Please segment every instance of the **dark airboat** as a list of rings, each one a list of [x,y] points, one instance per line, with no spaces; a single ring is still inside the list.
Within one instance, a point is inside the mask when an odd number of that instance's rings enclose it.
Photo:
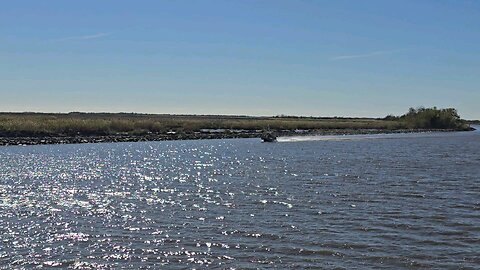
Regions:
[[[266,131],[262,133],[261,138],[263,141],[264,142],[276,142],[277,140],[277,138],[273,132],[269,131]]]

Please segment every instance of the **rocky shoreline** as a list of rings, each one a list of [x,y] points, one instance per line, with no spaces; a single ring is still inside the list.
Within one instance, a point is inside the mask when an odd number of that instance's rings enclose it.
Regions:
[[[26,137],[0,137],[0,146],[19,145],[35,145],[58,144],[102,143],[119,142],[133,142],[156,141],[185,140],[220,139],[249,138],[260,138],[262,133],[260,130],[250,131],[237,131],[227,130],[223,131],[213,130],[212,131],[202,132],[183,133],[171,132],[159,134],[129,135],[124,134],[114,135],[88,136],[48,136]],[[315,135],[344,135],[367,134],[413,133],[426,132],[449,132],[458,130],[420,129],[383,130],[377,129],[330,129],[326,130],[285,130],[276,132],[276,135],[280,137],[290,136]]]
[[[183,134],[157,134],[135,135],[114,135],[92,136],[53,136],[31,137],[0,137],[0,146],[15,145],[34,145],[57,144],[69,144],[92,143],[128,142],[157,141],[184,140],[216,139],[245,138],[254,138],[260,136],[256,133],[252,133],[232,134],[222,133],[202,134],[187,133]]]
[[[117,135],[95,136],[76,136],[72,137],[68,136],[30,137],[14,137],[4,138],[0,137],[0,146],[13,145],[32,145],[55,144],[68,144],[91,143],[125,142],[159,141],[178,140],[188,140],[211,139],[243,138],[249,138],[256,137],[251,134],[244,134],[237,136],[233,136],[225,134],[203,134],[199,135],[195,134],[170,135],[158,134],[152,135]]]

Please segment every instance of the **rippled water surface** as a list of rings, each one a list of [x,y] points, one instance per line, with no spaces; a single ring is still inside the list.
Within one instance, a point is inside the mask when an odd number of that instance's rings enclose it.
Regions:
[[[233,268],[238,269],[403,269],[480,269],[480,132],[453,133],[379,136],[341,137],[319,140],[286,139],[270,144],[251,139],[37,146],[0,147],[0,268],[137,269]]]

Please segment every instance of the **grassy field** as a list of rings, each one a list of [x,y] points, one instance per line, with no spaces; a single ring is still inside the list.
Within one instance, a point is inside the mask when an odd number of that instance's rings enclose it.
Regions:
[[[0,113],[0,137],[30,137],[53,136],[86,136],[158,134],[174,131],[175,132],[192,133],[207,129],[243,130],[250,131],[267,129],[276,131],[300,129],[305,130],[325,130],[338,129],[363,130],[367,129],[386,130],[411,129],[465,129],[465,122],[459,118],[454,110],[455,117],[449,117],[450,111],[439,110],[435,109],[411,109],[407,114],[398,117],[390,116],[382,119],[364,118],[326,118],[304,117],[257,117],[212,115],[214,116],[188,115],[160,115],[117,113],[113,114],[105,113],[79,113],[57,114],[31,113]]]
[[[60,135],[68,136],[83,135],[102,135],[123,134],[140,135],[150,133],[163,133],[171,131],[182,132],[194,132],[206,129],[259,130],[266,129],[276,130],[315,129],[396,129],[404,127],[400,122],[372,119],[334,118],[273,117],[214,116],[172,115],[121,114],[100,114],[81,113],[59,114],[19,113],[0,113],[0,136],[37,136]]]

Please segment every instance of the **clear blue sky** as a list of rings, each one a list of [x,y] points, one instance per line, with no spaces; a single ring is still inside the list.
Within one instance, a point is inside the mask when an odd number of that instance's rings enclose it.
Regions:
[[[381,116],[405,113],[409,107],[423,106],[456,107],[463,118],[480,119],[480,1],[437,0],[433,1],[408,0],[388,1],[273,1],[158,1],[88,0],[76,1],[54,0],[2,1],[0,11],[0,111],[33,111],[56,112],[85,111],[208,114],[351,116]]]

